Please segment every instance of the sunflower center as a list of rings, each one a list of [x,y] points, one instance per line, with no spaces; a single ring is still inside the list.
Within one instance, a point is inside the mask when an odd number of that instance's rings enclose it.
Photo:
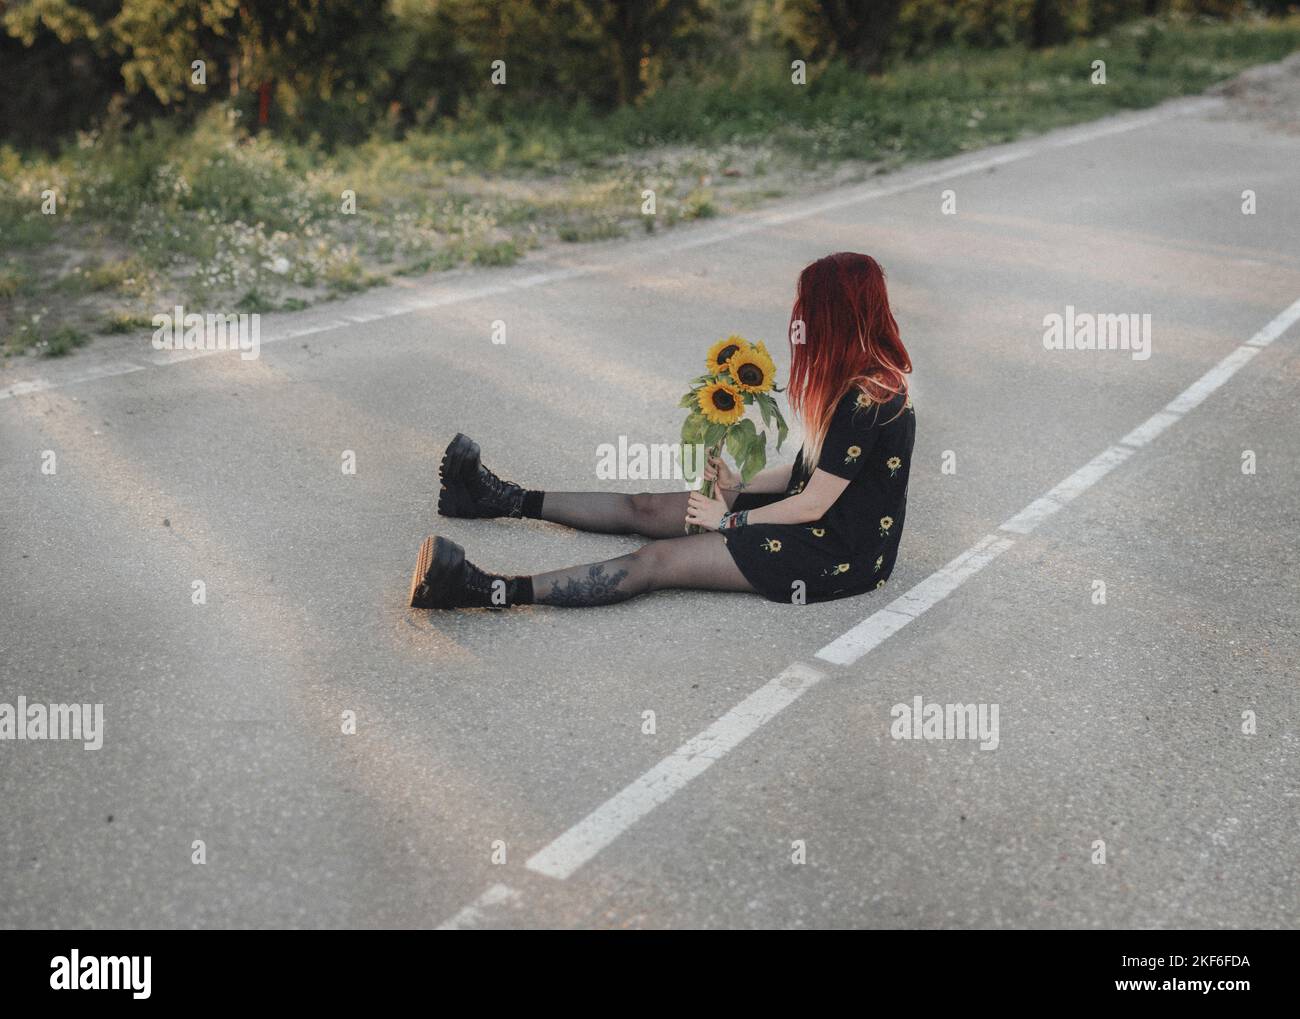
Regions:
[[[718,390],[713,393],[713,403],[718,410],[728,411],[735,408],[735,398],[728,390]]]
[[[731,357],[735,355],[739,349],[738,345],[733,344],[723,348],[719,353],[717,357],[717,362],[720,366],[724,365],[729,361]]]
[[[740,367],[737,380],[746,385],[756,386],[761,384],[763,380],[763,372],[758,366],[751,363],[746,363]]]

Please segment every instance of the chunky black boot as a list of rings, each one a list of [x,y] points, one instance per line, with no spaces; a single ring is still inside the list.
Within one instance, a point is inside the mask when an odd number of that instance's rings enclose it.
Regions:
[[[479,444],[459,432],[446,448],[439,468],[440,486],[437,511],[443,516],[479,518],[521,517],[525,492],[521,486],[503,480],[481,464]]]
[[[505,577],[487,573],[466,560],[461,546],[443,537],[429,536],[421,545],[411,585],[410,604],[412,608],[432,609],[463,608],[503,608],[531,601],[531,579],[526,577]],[[527,597],[523,586],[526,581],[528,585]]]

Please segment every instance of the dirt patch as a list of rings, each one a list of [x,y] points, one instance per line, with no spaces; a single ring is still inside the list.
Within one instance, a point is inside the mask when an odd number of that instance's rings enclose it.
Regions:
[[[1230,101],[1229,110],[1222,115],[1226,119],[1245,119],[1263,122],[1291,134],[1300,134],[1300,53],[1295,53],[1279,63],[1250,68],[1232,80],[1211,88],[1208,94],[1223,96]]]

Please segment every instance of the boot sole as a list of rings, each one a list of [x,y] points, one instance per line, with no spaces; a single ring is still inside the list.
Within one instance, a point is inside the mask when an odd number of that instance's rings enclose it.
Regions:
[[[434,541],[432,537],[426,537],[421,544],[417,559],[417,563],[412,577],[408,601],[410,607],[417,607],[417,591],[424,582],[433,558]]]
[[[457,433],[444,452],[439,469],[440,488],[437,503],[437,512],[441,515],[451,517],[478,517],[472,498],[464,488],[468,466],[472,464],[476,469],[480,454],[480,446],[463,433]]]
[[[424,539],[421,545],[411,583],[409,602],[411,608],[436,608],[443,607],[434,595],[445,586],[443,582],[452,578],[463,568],[464,552],[462,547],[448,539],[438,536],[429,536]],[[422,599],[421,587],[427,589]]]
[[[480,447],[476,442],[462,433],[457,433],[444,452],[439,470],[440,482],[445,486],[449,478],[463,482],[468,480],[466,466],[472,462],[476,468],[480,455]]]

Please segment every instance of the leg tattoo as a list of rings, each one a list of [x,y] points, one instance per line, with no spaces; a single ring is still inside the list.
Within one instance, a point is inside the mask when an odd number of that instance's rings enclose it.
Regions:
[[[628,575],[628,570],[622,569],[607,571],[604,563],[587,566],[585,575],[564,577],[553,581],[549,591],[542,599],[546,604],[568,607],[597,606],[616,603],[631,598],[634,592],[622,590],[620,586]]]
[[[536,603],[567,607],[583,607],[614,604],[649,591],[671,588],[687,588],[726,591],[754,591],[727,551],[720,534],[703,534],[651,542],[631,554],[601,563],[582,565],[535,576],[532,580]]]

